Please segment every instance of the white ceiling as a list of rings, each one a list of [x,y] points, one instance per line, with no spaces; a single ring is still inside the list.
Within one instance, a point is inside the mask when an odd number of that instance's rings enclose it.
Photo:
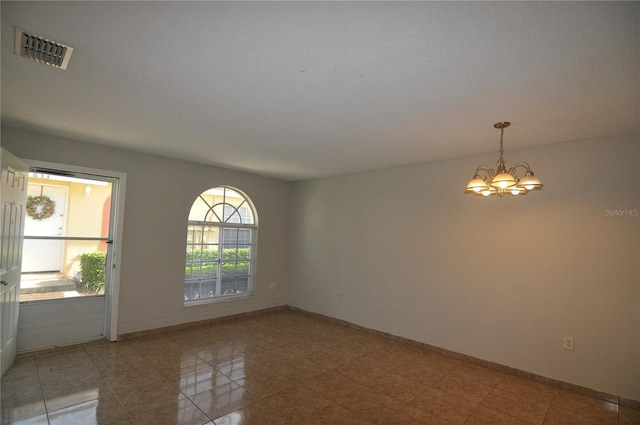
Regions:
[[[506,157],[508,149],[640,131],[639,98],[640,3],[634,2],[62,2],[1,2],[2,125],[66,137],[295,180],[498,151],[499,134],[492,124],[505,120],[513,123],[505,133]],[[15,26],[76,48],[66,72],[13,55]]]

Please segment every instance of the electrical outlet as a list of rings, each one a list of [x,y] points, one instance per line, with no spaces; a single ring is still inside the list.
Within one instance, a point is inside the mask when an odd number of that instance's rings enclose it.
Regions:
[[[563,348],[566,350],[573,351],[574,349],[574,338],[572,337],[564,337]]]
[[[275,290],[276,288],[276,284],[275,282],[271,282],[270,284],[270,288],[271,290]]]

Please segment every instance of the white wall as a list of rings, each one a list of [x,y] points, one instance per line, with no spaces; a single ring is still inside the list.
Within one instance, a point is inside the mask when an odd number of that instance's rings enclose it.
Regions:
[[[639,134],[543,146],[531,149],[505,151],[508,166],[520,160],[528,161],[545,185],[545,189],[520,198],[484,199],[462,194],[477,164],[495,165],[497,154],[394,168],[295,183],[292,196],[293,214],[292,271],[289,303],[300,308],[530,372],[636,400],[640,399],[640,287],[639,216],[607,216],[606,210],[637,210],[640,206],[640,153]],[[563,336],[575,337],[575,352],[562,350]]]
[[[605,215],[605,211],[640,209],[640,147],[638,134],[505,152],[508,165],[526,159],[545,185],[544,190],[523,198],[479,199],[461,193],[477,164],[494,165],[497,155],[443,161],[294,183],[7,128],[2,128],[2,145],[19,157],[127,172],[127,191],[120,295],[119,334],[200,320],[287,304],[545,376],[634,399],[640,400],[640,217]],[[205,189],[222,184],[234,186],[249,194],[259,213],[259,255],[256,294],[252,299],[185,308],[182,302],[185,220],[194,197]],[[575,336],[576,348],[573,352],[562,350],[562,337]],[[276,291],[269,290],[270,281],[278,284]]]
[[[124,224],[123,252],[119,304],[118,333],[122,334],[257,310],[286,304],[289,278],[289,199],[291,183],[254,175],[75,141],[2,127],[2,146],[22,158],[125,172],[127,177]],[[255,295],[248,299],[190,307],[183,307],[183,296],[186,226],[189,210],[194,200],[203,190],[220,185],[229,185],[241,190],[251,198],[257,210],[259,222],[258,239],[258,257]],[[272,291],[268,285],[272,282],[277,283],[276,289]]]

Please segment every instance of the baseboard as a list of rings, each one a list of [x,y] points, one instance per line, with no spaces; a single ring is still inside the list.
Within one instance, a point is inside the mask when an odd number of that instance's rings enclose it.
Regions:
[[[19,350],[17,353],[17,357],[27,357],[33,354],[40,354],[44,353],[61,351],[74,348],[80,346],[84,347],[89,345],[103,343],[107,341],[105,337],[100,337],[87,340],[77,341],[67,343],[37,347],[29,349],[23,350]]]
[[[283,311],[288,307],[285,305],[273,307],[242,313],[197,321],[157,328],[121,334],[118,335],[117,340],[121,341],[161,334],[169,332],[178,331],[195,327],[237,320],[258,315],[272,314]]]

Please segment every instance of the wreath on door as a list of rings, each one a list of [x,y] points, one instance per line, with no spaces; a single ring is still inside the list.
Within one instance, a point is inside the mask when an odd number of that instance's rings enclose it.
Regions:
[[[39,196],[28,196],[26,204],[26,214],[30,217],[35,220],[42,220],[46,219],[50,217],[54,214],[55,210],[56,203],[46,195],[41,195]]]

